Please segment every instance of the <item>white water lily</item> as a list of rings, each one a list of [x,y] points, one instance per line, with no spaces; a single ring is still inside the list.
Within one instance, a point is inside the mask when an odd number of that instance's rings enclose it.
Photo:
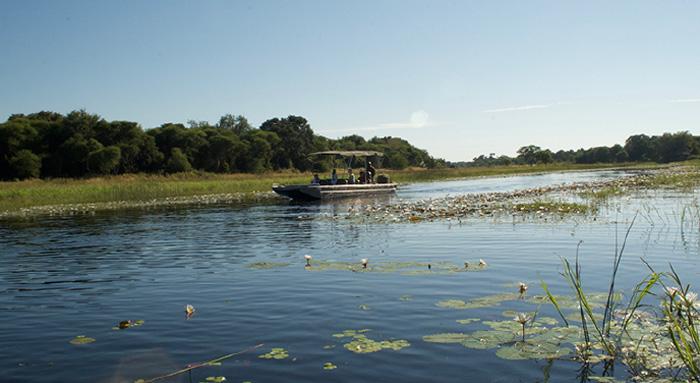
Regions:
[[[369,259],[364,258],[360,260],[362,261],[361,262],[363,266],[363,268],[367,268],[368,260]]]
[[[310,262],[312,258],[312,256],[310,255],[304,255],[304,259],[306,260],[306,266],[310,266]]]
[[[185,312],[188,317],[194,314],[195,310],[195,309],[192,305],[188,304],[185,307]]]
[[[530,322],[531,318],[528,314],[520,312],[521,313],[517,313],[516,317],[513,318],[513,320],[523,325],[525,325],[529,320]]]
[[[479,262],[479,266],[487,266],[487,263],[482,259],[480,259]]]
[[[687,292],[684,296],[684,303],[689,307],[696,305],[698,294],[693,292]]]

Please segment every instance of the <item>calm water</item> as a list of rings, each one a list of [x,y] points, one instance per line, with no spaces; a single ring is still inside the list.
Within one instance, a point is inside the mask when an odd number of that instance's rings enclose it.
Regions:
[[[483,329],[479,323],[464,325],[454,321],[465,318],[503,320],[503,310],[533,310],[533,306],[516,301],[485,309],[458,311],[434,306],[442,299],[465,299],[514,290],[513,283],[528,282],[534,295],[542,278],[558,293],[570,292],[561,276],[561,257],[573,258],[579,240],[586,288],[600,292],[606,288],[617,234],[620,241],[632,216],[639,211],[626,251],[617,286],[630,289],[645,273],[640,256],[663,271],[671,261],[690,285],[700,284],[698,224],[689,212],[681,220],[682,210],[696,203],[697,193],[651,192],[614,201],[595,217],[548,221],[468,220],[457,226],[448,222],[358,225],[326,217],[346,211],[349,203],[296,205],[287,203],[243,208],[220,206],[62,218],[46,218],[22,223],[0,223],[0,345],[0,381],[58,382],[131,381],[165,374],[188,364],[203,361],[265,343],[263,347],[212,367],[199,369],[169,381],[198,382],[209,376],[226,376],[228,382],[354,382],[367,381],[440,382],[486,381],[499,382],[574,381],[579,365],[565,361],[502,361],[493,350],[472,350],[456,344],[425,343],[423,335]],[[418,184],[401,189],[398,198],[421,198],[470,192],[497,191],[620,176],[614,172],[590,172]],[[398,273],[309,272],[304,269],[304,253],[315,259],[357,262],[368,257],[370,264],[399,261],[454,262],[486,260],[490,266],[485,272],[442,275],[405,275]],[[366,328],[373,339],[407,339],[412,345],[400,351],[385,350],[368,354],[354,354],[341,346],[346,342],[331,335],[345,330]],[[283,360],[266,360],[256,357],[274,347],[287,348],[290,357]],[[261,261],[290,262],[290,266],[263,270],[249,269],[248,264]],[[111,330],[120,320],[146,320],[143,326],[121,331]],[[68,342],[79,334],[97,339],[93,344],[75,346]],[[188,320],[183,313],[185,304],[196,306],[197,313]],[[330,372],[322,369],[325,361],[339,366]],[[545,315],[556,315],[547,307],[540,308]],[[625,378],[624,368],[618,368],[615,375]]]

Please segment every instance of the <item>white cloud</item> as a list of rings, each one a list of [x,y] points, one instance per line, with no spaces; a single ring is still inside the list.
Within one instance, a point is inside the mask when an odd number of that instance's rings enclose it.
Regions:
[[[696,98],[698,99],[676,99],[670,100],[667,102],[674,103],[698,103],[700,102],[700,98]]]
[[[539,109],[548,108],[552,106],[551,104],[539,104],[535,105],[527,105],[523,106],[511,107],[495,109],[484,110],[481,112],[486,113],[496,113],[516,111],[522,111],[526,110]]]

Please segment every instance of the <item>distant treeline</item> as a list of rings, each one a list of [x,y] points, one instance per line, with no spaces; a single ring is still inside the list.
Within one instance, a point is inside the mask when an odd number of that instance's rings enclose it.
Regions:
[[[334,140],[314,134],[307,120],[298,116],[268,119],[258,128],[252,127],[244,116],[224,115],[215,125],[202,121],[188,121],[188,127],[179,123],[166,123],[156,128],[145,130],[136,122],[124,121],[107,121],[97,115],[80,110],[71,112],[66,115],[44,111],[27,115],[16,114],[0,125],[0,179],[12,179],[69,177],[146,172],[151,173],[171,173],[195,170],[220,173],[241,172],[261,172],[271,170],[295,169],[300,171],[315,170],[327,170],[329,163],[312,163],[306,155],[315,151],[334,150],[374,150],[383,152],[382,166],[397,169],[413,166],[432,168],[445,165],[445,161],[432,158],[426,151],[416,148],[403,139],[394,137],[376,137],[369,140],[353,135]]]
[[[664,163],[688,160],[700,157],[700,136],[693,136],[688,131],[673,133],[665,133],[659,136],[649,136],[642,134],[630,136],[625,142],[624,146],[617,144],[610,147],[605,146],[574,150],[560,150],[556,152],[533,145],[526,146],[519,148],[517,157],[501,156],[497,157],[493,154],[474,157],[473,162],[449,164],[453,166],[490,166],[497,165],[549,163],[557,162],[589,164],[597,163],[642,162],[653,162]]]

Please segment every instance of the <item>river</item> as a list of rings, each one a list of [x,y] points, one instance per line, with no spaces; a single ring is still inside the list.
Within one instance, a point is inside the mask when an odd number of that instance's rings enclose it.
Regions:
[[[568,360],[503,360],[491,349],[475,349],[453,344],[425,342],[424,335],[468,332],[486,328],[481,322],[459,323],[460,319],[505,320],[504,310],[531,311],[557,318],[551,305],[537,307],[522,300],[505,301],[495,306],[462,310],[439,307],[436,303],[449,299],[467,300],[493,294],[515,292],[519,281],[529,284],[528,295],[542,294],[541,279],[559,294],[571,293],[562,275],[562,258],[574,259],[578,243],[585,286],[594,292],[607,290],[613,257],[635,215],[616,286],[621,292],[632,288],[648,271],[640,259],[665,272],[671,262],[688,284],[699,285],[699,224],[688,220],[697,210],[697,192],[649,191],[611,200],[594,215],[545,221],[533,219],[520,222],[493,218],[411,223],[371,223],[326,219],[344,212],[359,201],[313,204],[278,203],[250,206],[201,206],[143,211],[139,210],[0,222],[0,345],[0,382],[112,382],[151,378],[227,354],[248,350],[217,365],[197,369],[166,381],[199,382],[209,377],[225,376],[228,382],[431,382],[574,381],[581,365]],[[625,176],[624,172],[602,171],[475,179],[415,184],[401,187],[396,198],[365,203],[390,203],[396,199],[420,199],[476,192],[506,191],[570,182],[583,182]],[[345,347],[353,337],[332,336],[347,330],[363,330],[367,339],[392,341],[403,340],[411,345],[360,354]],[[448,265],[476,264],[482,258],[489,266],[479,272],[452,272]],[[359,266],[362,259],[386,272],[365,272],[358,266],[323,268],[335,261]],[[283,348],[289,356],[280,360],[259,358],[273,348]],[[142,320],[144,324],[121,330],[112,329],[122,320]],[[69,342],[80,335],[94,339],[93,343],[76,345]],[[622,365],[613,374],[623,380],[628,374]],[[187,318],[184,307],[189,304],[197,310]],[[305,267],[304,255],[311,255],[311,267]],[[323,369],[327,362],[338,368]]]

